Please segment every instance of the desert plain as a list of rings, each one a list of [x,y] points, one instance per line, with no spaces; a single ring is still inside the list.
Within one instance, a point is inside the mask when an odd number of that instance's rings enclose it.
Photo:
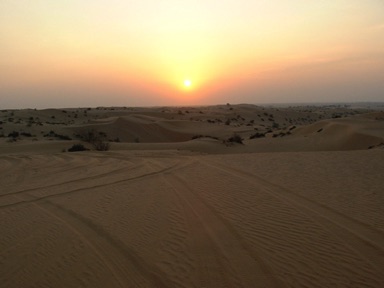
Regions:
[[[384,287],[384,104],[373,105],[361,104],[279,106],[235,105],[136,108],[132,107],[105,107],[89,108],[0,110],[0,287],[244,287]],[[75,145],[88,149],[84,151],[68,152]],[[99,150],[95,139],[106,146]]]

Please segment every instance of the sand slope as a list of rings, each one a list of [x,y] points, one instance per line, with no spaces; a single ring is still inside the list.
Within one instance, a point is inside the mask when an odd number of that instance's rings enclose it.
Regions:
[[[384,176],[384,112],[340,106],[264,107],[244,104],[202,107],[104,108],[0,110],[0,175],[0,287],[305,287],[384,287]],[[81,142],[77,135],[90,130],[103,133],[112,144],[110,151],[65,152],[72,145],[80,142],[90,148],[90,143]],[[241,136],[244,144],[227,142],[235,133]],[[265,137],[252,137],[256,133]]]
[[[383,180],[384,154],[381,149],[356,152],[267,153],[208,156],[190,155],[175,151],[92,152],[1,156],[0,205],[1,220],[0,233],[0,281],[3,287],[383,287],[384,247]]]
[[[374,110],[345,108],[341,106],[314,106],[271,108],[245,104],[241,105],[222,105],[202,107],[119,108],[91,108],[31,110],[0,110],[0,153],[4,154],[34,151],[42,153],[67,150],[72,145],[81,141],[81,136],[88,131],[104,134],[105,140],[112,143],[112,150],[137,149],[151,150],[164,149],[169,145],[170,149],[180,149],[208,153],[282,152],[303,151],[331,151],[376,149],[384,146],[384,112]],[[227,140],[235,134],[240,135],[246,145],[240,147],[235,145],[229,150]],[[266,137],[253,137],[259,134]],[[200,139],[193,138],[207,136]],[[134,145],[139,143],[144,145]]]

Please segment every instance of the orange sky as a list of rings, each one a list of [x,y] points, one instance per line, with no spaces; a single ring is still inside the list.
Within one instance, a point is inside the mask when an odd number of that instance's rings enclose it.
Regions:
[[[173,0],[155,1],[89,0],[83,1],[65,0],[47,1],[39,0],[0,1],[0,108],[42,108],[47,107],[189,105],[226,103],[257,103],[351,101],[384,101],[384,1],[331,0],[319,1],[296,0],[290,1],[236,1],[232,0],[216,1],[181,1]],[[189,88],[184,85],[186,78],[192,82]]]

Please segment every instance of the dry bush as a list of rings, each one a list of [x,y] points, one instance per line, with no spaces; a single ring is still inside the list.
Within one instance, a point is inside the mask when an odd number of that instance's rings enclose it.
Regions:
[[[85,130],[79,133],[78,136],[84,141],[89,143],[93,146],[95,150],[100,151],[108,151],[110,148],[110,143],[106,140],[107,136],[105,132],[99,132],[94,129],[88,129],[90,130]]]
[[[243,144],[241,136],[235,133],[232,137],[228,138],[228,140],[227,141],[232,143],[236,143]]]
[[[82,151],[86,151],[89,149],[85,148],[82,144],[75,144],[70,148],[69,147],[68,152],[75,152]]]

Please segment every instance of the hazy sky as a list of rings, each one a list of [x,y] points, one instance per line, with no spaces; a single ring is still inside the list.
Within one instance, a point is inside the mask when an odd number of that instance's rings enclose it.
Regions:
[[[41,108],[50,107],[190,105],[228,103],[315,102],[342,101],[384,101],[384,0],[262,0],[203,0],[54,0],[0,0],[0,108]],[[191,86],[184,85],[185,80],[190,80]]]

